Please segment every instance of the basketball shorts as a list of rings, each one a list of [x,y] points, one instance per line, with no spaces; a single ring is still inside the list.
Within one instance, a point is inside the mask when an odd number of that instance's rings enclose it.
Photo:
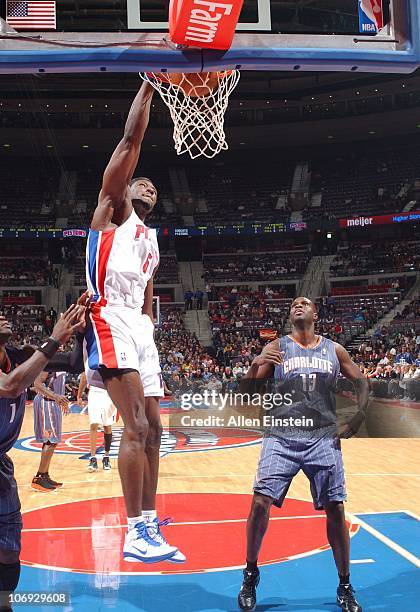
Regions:
[[[310,481],[310,487],[314,506],[317,511],[323,509],[325,503],[336,501],[341,502],[346,500],[346,494],[344,472],[340,442],[338,438],[329,436],[323,438],[311,439],[299,439],[283,438],[275,436],[266,436],[263,441],[254,486],[254,492],[265,495],[273,499],[274,506],[281,507],[290,486],[292,479],[301,469]]]
[[[33,402],[34,416],[34,433],[37,442],[44,443],[48,442],[55,444],[61,442],[62,436],[62,412],[60,407],[54,402],[49,400],[38,394],[35,397]]]
[[[105,389],[102,389],[97,387],[91,386],[89,390],[88,399],[88,412],[90,424],[98,424],[104,426],[109,426],[115,423],[117,411]]]
[[[144,315],[137,309],[113,306],[101,306],[93,303],[90,315],[90,322],[85,333],[84,350],[87,384],[101,388],[105,388],[99,369],[102,366],[113,369],[133,369],[139,372],[143,386],[145,397],[163,397],[163,382],[157,349],[154,340],[154,325],[148,315]]]
[[[14,469],[12,460],[5,454],[0,457],[0,548],[12,551],[20,551],[21,547],[21,541],[22,519],[20,511],[20,502],[17,489],[17,484],[14,475]]]

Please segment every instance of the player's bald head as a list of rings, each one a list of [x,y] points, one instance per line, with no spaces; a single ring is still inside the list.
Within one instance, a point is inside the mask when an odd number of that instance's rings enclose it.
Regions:
[[[299,296],[294,299],[291,305],[290,312],[290,322],[294,325],[300,321],[307,323],[314,322],[317,320],[317,308],[315,304],[308,297],[304,296]]]
[[[305,296],[299,296],[294,299],[292,303],[291,308],[297,305],[308,306],[310,306],[316,313],[317,309],[317,308],[314,302],[307,297]]]

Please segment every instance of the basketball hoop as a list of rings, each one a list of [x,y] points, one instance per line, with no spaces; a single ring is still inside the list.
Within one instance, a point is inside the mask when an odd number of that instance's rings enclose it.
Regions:
[[[158,91],[169,110],[174,124],[174,130],[173,135],[176,151],[178,155],[188,152],[193,160],[202,155],[208,158],[212,158],[223,150],[227,150],[228,146],[224,131],[224,118],[230,95],[239,82],[240,74],[238,70],[228,70],[230,71],[183,74],[140,73],[141,77],[148,82]]]

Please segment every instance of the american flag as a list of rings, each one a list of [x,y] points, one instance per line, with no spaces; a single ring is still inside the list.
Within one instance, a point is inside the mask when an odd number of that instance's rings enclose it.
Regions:
[[[56,2],[47,0],[45,1],[7,0],[6,19],[8,24],[17,30],[38,30],[56,29]]]

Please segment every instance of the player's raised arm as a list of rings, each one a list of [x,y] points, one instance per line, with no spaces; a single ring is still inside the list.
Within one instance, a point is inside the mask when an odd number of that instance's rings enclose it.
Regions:
[[[353,383],[357,397],[358,411],[346,425],[339,429],[339,437],[348,438],[356,434],[366,417],[369,400],[369,385],[368,381],[353,361],[345,348],[336,343],[336,354],[340,364],[341,373],[349,380]]]
[[[117,146],[104,172],[101,191],[99,195],[98,204],[93,217],[91,227],[95,230],[105,230],[113,220],[120,226],[129,216],[132,208],[131,200],[127,195],[127,189],[137,165],[144,134],[149,122],[151,100],[153,95],[153,87],[144,81],[132,104],[125,127],[123,137]]]
[[[43,371],[49,361],[55,354],[61,344],[65,344],[73,334],[80,326],[80,319],[84,309],[80,306],[72,305],[61,317],[57,322],[53,330],[52,334],[42,346],[37,349],[29,359],[17,367],[9,374],[3,374],[0,370],[0,397],[13,398],[21,394],[28,386],[32,384],[39,373]],[[0,327],[4,320],[4,317],[0,317]]]

